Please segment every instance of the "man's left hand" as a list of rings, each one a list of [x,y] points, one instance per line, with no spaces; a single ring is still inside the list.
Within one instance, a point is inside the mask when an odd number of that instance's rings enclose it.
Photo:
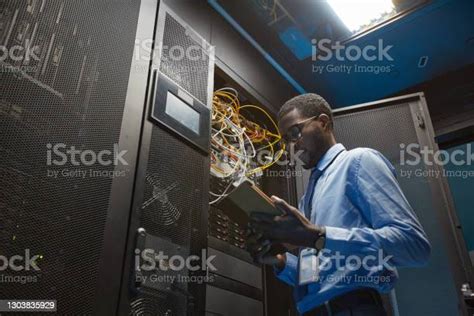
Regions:
[[[279,216],[275,216],[263,213],[256,212],[252,214],[249,224],[254,230],[261,232],[263,238],[275,242],[286,243],[303,247],[313,247],[316,239],[323,230],[321,228],[310,223],[299,210],[289,204],[285,201],[275,196],[272,196],[272,200],[277,208],[283,211],[284,215]]]

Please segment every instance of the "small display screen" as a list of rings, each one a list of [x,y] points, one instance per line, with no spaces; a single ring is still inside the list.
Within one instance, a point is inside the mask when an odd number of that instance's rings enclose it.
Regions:
[[[168,91],[167,94],[166,105],[165,110],[166,114],[170,116],[179,122],[190,130],[199,135],[200,119],[200,113],[195,110],[172,93]]]

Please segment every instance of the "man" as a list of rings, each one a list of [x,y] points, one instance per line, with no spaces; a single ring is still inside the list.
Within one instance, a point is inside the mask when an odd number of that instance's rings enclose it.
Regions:
[[[294,288],[293,294],[298,311],[305,315],[386,315],[379,293],[387,293],[393,288],[398,277],[395,266],[422,266],[428,261],[431,247],[418,220],[396,181],[394,168],[386,158],[373,149],[359,148],[347,151],[342,144],[338,144],[333,133],[333,117],[328,103],[317,94],[304,94],[287,101],[279,112],[279,128],[287,145],[293,147],[306,169],[312,169],[311,176],[305,193],[296,209],[274,195],[271,199],[285,215],[273,217],[257,212],[248,224],[247,248],[257,261],[266,264],[273,264],[277,277]],[[268,248],[275,243],[285,243],[299,247],[295,255],[289,252],[272,255]]]

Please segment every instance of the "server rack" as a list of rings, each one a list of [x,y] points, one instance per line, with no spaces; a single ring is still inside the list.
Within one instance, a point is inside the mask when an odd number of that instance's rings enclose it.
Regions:
[[[103,150],[114,151],[114,145],[119,144],[140,4],[132,1],[31,1],[0,1],[0,36],[3,55],[0,74],[0,114],[1,118],[0,163],[1,181],[0,206],[2,255],[9,257],[23,254],[28,250],[32,256],[38,255],[38,270],[2,271],[2,280],[14,280],[0,283],[0,296],[4,299],[54,299],[58,301],[57,312],[61,314],[91,314],[95,311],[94,302],[101,277],[100,268],[105,224],[110,213],[109,206],[115,163],[87,165],[80,160],[78,166],[69,155],[63,160],[66,150],[72,149],[88,153],[85,160],[90,162],[92,153],[96,154]],[[122,157],[130,164],[116,166],[126,173],[134,162],[130,153]],[[26,281],[15,281],[20,276]]]
[[[145,117],[142,131],[134,193],[118,313],[125,314],[202,315],[204,310],[206,270],[193,270],[185,266],[172,270],[172,257],[188,258],[192,256],[202,257],[206,248],[207,217],[208,213],[209,155],[210,101],[212,97],[213,63],[213,48],[165,4],[160,2],[158,12],[145,110]],[[169,258],[156,260],[156,268],[150,271],[145,268],[144,251],[153,251],[152,257],[161,252]],[[173,55],[177,51],[185,51],[183,55]],[[172,107],[180,107],[176,112]],[[190,50],[194,55],[187,55]],[[183,118],[183,113],[190,115]]]
[[[266,267],[255,262],[245,249],[245,226],[233,220],[232,215],[237,210],[227,209],[218,203],[212,205],[209,210],[208,243],[209,253],[216,254],[216,271],[210,273],[214,279],[207,285],[206,312],[212,315],[216,314],[229,316],[242,314],[263,315],[274,312],[268,309],[268,303],[281,293],[276,293],[274,288],[267,288],[266,284],[269,278],[274,278],[271,271],[267,271]],[[276,195],[294,204],[293,181],[290,177],[273,177],[269,172],[264,172],[262,176],[255,178],[254,183],[270,195]],[[224,87],[236,89],[240,98],[241,104],[252,104],[266,108],[250,93],[239,83],[237,78],[230,72],[226,71],[222,64],[218,60],[215,72],[214,91]],[[275,165],[270,168],[278,174],[290,171],[291,165]],[[258,124],[269,124],[263,116],[253,113],[254,117],[247,117]],[[211,176],[211,189],[217,186],[227,186]],[[289,297],[290,293],[283,285],[277,289]],[[278,304],[272,303],[276,306],[282,307]]]
[[[39,271],[24,273],[37,281],[24,284],[0,284],[1,298],[28,299],[56,299],[59,314],[139,314],[198,315],[206,313],[212,301],[224,295],[229,303],[238,295],[259,313],[265,313],[265,275],[242,248],[244,243],[242,227],[232,237],[237,243],[232,245],[211,235],[217,210],[212,208],[208,219],[209,161],[205,143],[154,110],[164,106],[158,93],[166,81],[179,99],[204,113],[211,103],[214,75],[213,49],[166,5],[154,0],[131,1],[127,0],[102,1],[30,0],[23,2],[0,0],[0,43],[8,49],[17,46],[31,50],[33,58],[5,58],[0,63],[0,106],[1,124],[0,209],[1,239],[7,256],[19,255],[26,249],[40,256]],[[200,255],[202,248],[217,256],[221,272],[214,274],[214,284],[154,282],[145,281],[136,268],[137,250],[154,249],[181,256]],[[63,164],[48,163],[48,159],[61,160],[55,149],[61,151],[74,148],[82,152],[124,151],[123,159],[116,164],[75,164],[70,158]],[[165,46],[194,47],[202,58],[175,60],[160,44]],[[274,184],[272,179],[264,179],[262,184],[267,191],[277,188],[283,191],[274,193],[288,199],[287,182]],[[185,269],[167,276],[208,276],[207,271],[192,272]],[[251,280],[232,270],[237,262],[255,277]]]

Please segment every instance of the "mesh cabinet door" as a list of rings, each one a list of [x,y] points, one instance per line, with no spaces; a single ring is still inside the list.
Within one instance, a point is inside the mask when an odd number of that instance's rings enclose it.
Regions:
[[[140,1],[114,0],[86,0],[82,1],[46,0],[19,1],[15,0],[1,0],[0,5],[0,45],[6,50],[13,53],[0,60],[0,254],[9,258],[29,252],[30,257],[36,256],[38,270],[26,266],[21,271],[1,270],[0,299],[57,299],[57,314],[82,315],[94,313],[97,287],[101,277],[99,269],[104,239],[104,231],[109,211],[111,190],[117,164],[112,157],[119,146],[140,6]],[[96,159],[101,151],[107,151],[100,164]],[[126,165],[130,152],[118,164]]]
[[[469,276],[469,271],[464,269],[467,255],[458,245],[462,244],[458,230],[450,224],[456,221],[450,200],[449,192],[445,190],[442,177],[422,176],[422,172],[443,171],[441,166],[428,166],[422,162],[414,167],[401,163],[401,147],[416,144],[435,150],[433,130],[425,102],[422,93],[334,110],[335,121],[334,125],[336,140],[344,145],[348,150],[358,147],[368,147],[379,151],[395,166],[400,185],[425,230],[432,245],[433,250],[428,266],[421,268],[399,268],[400,278],[395,289],[396,300],[392,299],[395,312],[401,315],[451,315],[459,314],[458,308],[463,305],[459,289]],[[302,195],[308,179],[308,172],[305,170],[305,176],[298,180],[298,196]],[[407,177],[407,172],[420,175]]]
[[[205,111],[209,111],[212,94],[213,72],[214,64],[212,47],[198,34],[162,2],[159,6],[155,38],[155,44],[147,108],[147,116],[143,126],[132,213],[119,313],[135,315],[200,315],[204,313],[205,303],[205,267],[200,266],[198,270],[191,269],[187,266],[175,267],[179,260],[197,256],[201,259],[206,248],[207,220],[209,205],[210,158],[205,150],[196,146],[180,132],[187,128],[177,119],[162,120],[168,113],[162,110],[160,116],[154,116],[154,109],[168,109],[169,101],[156,97],[165,89],[177,89],[176,97],[185,102],[201,102]],[[155,260],[159,254],[166,257],[156,261],[156,268],[151,271],[143,268],[144,261],[142,256],[144,251],[154,254]],[[200,121],[205,129],[210,129],[210,121],[205,123],[206,117],[200,116]]]

